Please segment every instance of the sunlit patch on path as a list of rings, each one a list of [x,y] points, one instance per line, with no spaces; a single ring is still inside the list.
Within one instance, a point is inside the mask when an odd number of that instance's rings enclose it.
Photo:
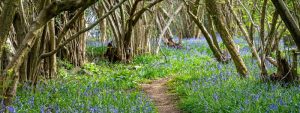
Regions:
[[[159,113],[181,113],[181,112],[176,106],[176,99],[173,94],[168,93],[168,89],[166,85],[166,84],[169,80],[169,78],[162,78],[164,79],[155,80],[149,83],[145,84],[141,84],[141,86],[142,88],[155,104],[157,108]]]

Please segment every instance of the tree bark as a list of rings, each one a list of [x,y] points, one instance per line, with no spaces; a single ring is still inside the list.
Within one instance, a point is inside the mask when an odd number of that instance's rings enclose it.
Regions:
[[[54,21],[56,20],[52,19],[48,24],[49,35],[50,41],[50,51],[51,51],[55,50],[56,46],[55,31],[55,24],[54,24],[55,22]],[[52,79],[50,78],[55,78],[57,71],[57,69],[56,64],[57,66],[56,58],[56,54],[54,54],[51,56],[50,57],[49,64],[50,62],[49,67],[50,68],[49,71],[50,71],[49,74],[49,78]]]
[[[120,51],[124,51],[125,55],[120,54],[117,56],[125,56],[121,58],[123,59],[122,60],[127,62],[127,61],[131,60],[132,56],[131,57],[133,50],[134,49],[130,48],[132,43],[131,44],[132,38],[132,34],[133,28],[141,17],[145,12],[146,11],[150,8],[159,3],[163,1],[164,0],[157,0],[148,5],[143,8],[139,10],[137,10],[137,7],[140,1],[138,0],[136,1],[135,1],[132,7],[129,12],[129,16],[130,16],[127,22],[126,21],[126,26],[124,32],[123,39],[122,37],[124,43],[123,48],[124,49]]]
[[[211,34],[212,40],[214,44],[218,50],[219,51],[221,52],[222,51],[220,47],[218,42],[217,37],[214,26],[214,24],[210,15],[207,15],[208,21],[208,29],[207,29],[210,34]]]
[[[238,52],[236,48],[236,46],[233,40],[233,39],[230,34],[224,23],[224,18],[221,13],[220,7],[217,6],[217,2],[214,0],[205,0],[207,9],[209,10],[207,11],[211,14],[217,29],[219,32],[223,41],[229,52],[234,62],[237,69],[237,72],[243,77],[247,77],[248,73],[248,71],[244,62]]]
[[[16,91],[16,88],[18,84],[19,76],[18,71],[23,63],[28,54],[38,38],[38,34],[42,29],[48,22],[50,20],[57,15],[64,11],[73,11],[79,8],[84,7],[88,7],[98,1],[96,0],[88,0],[90,1],[83,0],[77,1],[79,0],[66,0],[62,1],[55,1],[50,4],[41,11],[36,19],[30,27],[30,31],[26,34],[25,38],[17,51],[17,53],[12,60],[1,74],[3,76],[5,76],[5,80],[7,81],[7,86],[3,86],[5,91],[4,94],[5,101],[4,102],[5,105],[10,105],[13,97]]]
[[[0,19],[0,73],[2,73],[3,69],[2,65],[3,66],[5,66],[3,62],[2,63],[3,51],[5,50],[3,50],[6,44],[5,44],[7,40],[8,34],[11,28],[11,26],[13,22],[15,15],[15,13],[18,7],[20,0],[5,0],[3,1],[4,5],[3,8],[1,12]],[[1,79],[2,78],[0,82],[0,94],[4,94],[3,93],[5,90],[3,86],[4,85],[3,82],[5,82],[4,76],[2,75],[0,75]],[[3,97],[0,97],[0,101],[1,99]]]
[[[272,0],[273,3],[275,7],[285,24],[292,36],[298,48],[299,51],[300,47],[300,31],[299,27],[298,27],[296,22],[289,10],[286,4],[285,4],[283,0]]]
[[[218,50],[218,49],[214,43],[212,39],[212,37],[208,32],[204,25],[201,22],[196,16],[197,15],[192,14],[194,13],[190,11],[190,7],[186,1],[185,2],[186,6],[187,4],[188,9],[188,13],[193,21],[194,22],[195,22],[198,27],[201,31],[205,38],[208,44],[214,55],[217,60],[217,61],[222,62],[226,61],[225,60],[220,50]]]
[[[11,28],[11,26],[13,22],[15,15],[15,13],[18,7],[20,0],[6,0],[2,2],[4,3],[3,11],[1,12],[0,19],[0,73],[2,73],[2,67],[3,65],[2,60],[3,48],[5,47],[5,43],[7,40],[7,36]]]
[[[265,60],[266,54],[264,50],[265,46],[266,43],[264,42],[266,41],[265,38],[265,21],[267,6],[268,0],[264,0],[262,9],[260,22],[261,26],[260,32],[261,44],[261,55],[260,53],[261,59],[261,67],[260,65],[261,71],[261,75],[262,79],[265,79],[267,76],[268,75],[267,70],[265,64]]]
[[[107,20],[105,19],[99,23],[99,27],[101,27],[99,29],[101,34],[100,35],[99,39],[102,43],[103,42],[107,41],[106,35],[107,36],[106,30],[107,24]],[[103,5],[100,3],[99,3],[97,8],[94,9],[96,9],[98,18],[102,18],[100,17],[103,16],[105,14],[105,10]]]
[[[159,40],[158,45],[156,49],[156,52],[154,53],[158,54],[160,49],[160,47],[163,37],[167,31],[169,27],[173,21],[176,15],[180,12],[184,5],[182,3],[171,17],[170,15],[168,22],[167,20],[167,22],[165,26],[161,31],[159,36]]]
[[[233,17],[241,31],[245,38],[250,48],[258,63],[259,67],[261,66],[261,61],[257,51],[256,52],[256,48],[253,44],[253,43],[250,38],[249,34],[244,27],[243,23],[240,21],[233,9],[229,3],[229,2],[230,1],[226,0],[227,4],[228,7],[233,16]]]
[[[278,21],[279,15],[277,11],[275,11],[273,15],[272,24],[270,32],[267,37],[267,41],[266,45],[267,44],[264,51],[266,52],[266,56],[269,56],[271,54],[272,46],[270,48],[269,45],[274,45],[276,37],[276,31],[277,33],[276,29]]]

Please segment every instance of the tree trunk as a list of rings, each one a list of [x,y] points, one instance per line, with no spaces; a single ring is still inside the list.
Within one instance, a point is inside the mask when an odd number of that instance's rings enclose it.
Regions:
[[[240,21],[233,9],[229,3],[229,2],[230,1],[226,0],[227,4],[228,7],[233,16],[233,17],[241,31],[245,38],[250,48],[258,63],[258,66],[261,66],[261,61],[259,56],[256,50],[256,48],[253,44],[253,43],[250,38],[249,34],[244,27],[243,23]]]
[[[13,26],[16,33],[16,38],[17,44],[15,48],[19,48],[20,44],[22,43],[23,39],[26,34],[28,29],[27,27],[27,23],[24,16],[24,13],[20,7],[19,10],[16,14],[14,19]],[[20,75],[20,82],[26,82],[28,80],[27,71],[27,60],[25,60],[21,67],[19,71]]]
[[[85,61],[85,46],[86,34],[84,33],[80,35],[76,39],[72,41],[66,46],[61,50],[60,58],[66,60],[75,66],[83,66],[83,65]],[[72,27],[68,33],[67,37],[71,37],[74,34],[85,28],[85,23],[84,16],[85,15],[81,14],[77,21],[76,21],[74,26]],[[69,16],[74,14],[66,14],[67,17],[65,21],[70,21],[71,16]]]
[[[274,44],[276,40],[276,31],[277,33],[276,29],[279,16],[278,12],[276,10],[273,15],[272,24],[270,32],[268,35],[267,39],[267,43],[266,43],[268,47],[265,47],[266,56],[269,56],[271,54],[272,46],[271,47],[268,45],[274,45]]]
[[[7,86],[3,86],[5,91],[4,93],[4,97],[6,97],[5,102],[3,102],[7,105],[10,105],[11,103],[12,98],[16,91],[16,86],[17,88],[19,80],[19,76],[18,72],[20,68],[21,65],[23,64],[29,53],[39,37],[38,36],[39,33],[48,22],[50,20],[57,15],[64,11],[72,11],[79,8],[84,7],[88,7],[98,1],[96,0],[92,0],[88,1],[82,0],[68,0],[64,1],[55,1],[50,4],[47,4],[48,6],[44,8],[40,12],[39,14],[35,20],[32,24],[29,31],[25,36],[24,40],[18,49],[16,54],[12,60],[1,74],[3,76],[5,76],[5,78]]]
[[[208,32],[211,34],[212,40],[214,44],[218,50],[219,51],[221,52],[222,51],[219,45],[217,38],[218,38],[215,31],[214,25],[212,19],[210,15],[207,16],[208,20]]]
[[[298,78],[297,74],[298,73],[293,70],[293,66],[289,64],[287,60],[281,57],[281,55],[280,51],[276,51],[278,52],[276,53],[278,66],[277,67],[277,72],[276,74],[272,74],[271,76],[271,80],[274,81],[286,83],[291,83],[298,80],[299,76]],[[296,60],[295,58],[294,60]]]
[[[175,19],[175,17],[182,9],[184,5],[185,4],[181,4],[176,10],[173,15],[169,17],[169,19],[166,23],[163,29],[161,27],[161,31],[160,32],[158,45],[156,49],[156,54],[158,54],[160,49],[160,45],[164,35],[166,33],[174,19]],[[173,42],[172,37],[166,37],[168,38],[168,42],[166,43],[172,43],[173,48],[174,47],[176,46],[174,40]]]
[[[7,36],[11,28],[11,26],[13,22],[15,15],[15,13],[19,4],[20,0],[4,0],[3,3],[4,3],[3,10],[1,13],[0,18],[0,73],[2,73],[2,69],[4,65],[3,66],[2,60],[3,48],[5,47],[7,39],[8,36]]]
[[[205,0],[206,2],[207,8],[209,13],[211,14],[217,29],[219,32],[223,41],[229,52],[234,62],[237,69],[237,72],[243,77],[247,77],[248,71],[246,67],[244,62],[238,52],[235,44],[232,37],[231,36],[229,32],[224,23],[224,18],[221,14],[220,6],[219,8],[215,0]]]
[[[211,35],[209,34],[207,30],[197,17],[189,10],[188,9],[188,13],[193,21],[194,21],[201,31],[205,38],[209,46],[217,60],[217,61],[222,62],[224,62],[226,59],[225,60],[222,54],[221,51],[218,50],[218,49],[213,42]],[[189,7],[188,5],[187,7]]]
[[[261,18],[260,22],[261,26],[260,32],[261,44],[261,55],[260,53],[261,59],[261,75],[262,79],[265,79],[267,76],[268,75],[267,70],[265,64],[265,60],[266,54],[264,50],[266,42],[265,44],[265,22],[266,12],[268,0],[264,0],[261,14]]]
[[[104,20],[99,23],[99,27],[101,27],[99,29],[101,34],[100,35],[99,39],[102,43],[103,42],[107,41],[107,36],[106,38],[107,34],[106,32],[107,22],[105,18]],[[99,3],[97,8],[96,9],[98,10],[96,10],[98,18],[99,18],[105,14],[105,10],[103,5],[100,3]]]
[[[50,47],[50,51],[52,51],[56,49],[56,45],[55,32],[55,23],[54,21],[56,20],[52,19],[48,24],[49,36],[50,40],[49,41]],[[56,54],[52,54],[54,55],[50,56],[49,63],[49,69],[50,67],[49,72],[50,70],[49,75],[49,77],[50,79],[55,77],[57,72],[57,69],[56,64],[57,66],[56,59]]]
[[[272,0],[273,3],[275,7],[285,24],[292,36],[298,48],[299,51],[300,47],[300,31],[299,27],[298,27],[296,22],[289,10],[287,6],[284,2],[283,0]]]
[[[5,0],[3,1],[4,5],[3,8],[1,12],[0,19],[0,73],[2,73],[3,65],[5,68],[4,62],[2,62],[3,56],[4,47],[5,47],[8,35],[15,16],[15,13],[18,7],[20,0]],[[0,78],[2,78],[0,82],[0,94],[6,93],[5,92],[5,88],[3,83],[5,80],[5,76],[1,75],[0,74]],[[4,94],[4,97],[9,96],[12,96],[9,94]],[[0,101],[3,98],[3,97],[0,97]],[[19,78],[13,78],[17,80]]]

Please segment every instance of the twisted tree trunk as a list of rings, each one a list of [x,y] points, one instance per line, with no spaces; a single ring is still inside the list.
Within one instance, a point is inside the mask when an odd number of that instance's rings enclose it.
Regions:
[[[17,9],[19,4],[20,0],[6,0],[2,2],[4,3],[4,5],[1,13],[0,20],[0,73],[2,73],[3,66],[2,61],[3,48],[5,47],[5,43],[7,40],[8,34],[11,28],[11,26],[13,22],[15,15]]]
[[[3,0],[4,6],[1,12],[0,21],[0,73],[2,73],[3,67],[1,66],[5,66],[3,62],[2,63],[3,50],[6,44],[5,44],[7,40],[8,34],[11,28],[11,26],[13,22],[15,15],[15,13],[18,7],[20,0],[5,0],[4,2]],[[4,88],[6,87],[3,87],[5,80],[3,75],[0,75],[1,80],[0,81],[0,94],[2,94],[5,89]],[[3,97],[0,97],[0,101],[1,99]],[[17,77],[16,79],[18,79]]]

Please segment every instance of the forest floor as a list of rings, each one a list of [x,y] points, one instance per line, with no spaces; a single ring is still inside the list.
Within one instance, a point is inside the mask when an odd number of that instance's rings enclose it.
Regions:
[[[177,103],[176,104],[176,99],[175,95],[171,94],[168,89],[167,82],[171,79],[169,78],[164,78],[162,79],[154,80],[149,83],[141,84],[141,86],[142,88],[154,103],[157,108],[159,113],[180,113],[181,111],[176,107]]]
[[[104,60],[94,60],[86,64],[82,68],[77,68],[68,62],[63,61],[59,61],[58,75],[58,79],[45,82],[40,81],[34,89],[30,84],[23,84],[17,94],[12,107],[16,112],[43,113],[49,112],[70,113],[84,112],[97,113],[177,113],[181,112],[194,113],[219,112],[226,113],[250,113],[256,112],[263,113],[284,113],[286,112],[299,113],[300,109],[300,85],[296,84],[288,87],[284,87],[278,83],[268,83],[260,81],[260,72],[259,67],[253,58],[246,41],[240,38],[235,38],[235,42],[240,46],[240,53],[249,71],[249,78],[243,80],[239,77],[233,62],[225,64],[219,63],[215,60],[211,51],[205,39],[195,39],[183,40],[184,48],[180,49],[164,47],[161,50],[164,54],[153,55],[147,54],[134,58],[132,62],[128,64],[118,63],[110,63]],[[99,56],[105,52],[105,47],[89,47],[87,53],[90,56]],[[276,68],[271,64],[267,62],[268,72],[272,73],[276,72]],[[220,43],[221,49],[225,49],[224,44]]]

